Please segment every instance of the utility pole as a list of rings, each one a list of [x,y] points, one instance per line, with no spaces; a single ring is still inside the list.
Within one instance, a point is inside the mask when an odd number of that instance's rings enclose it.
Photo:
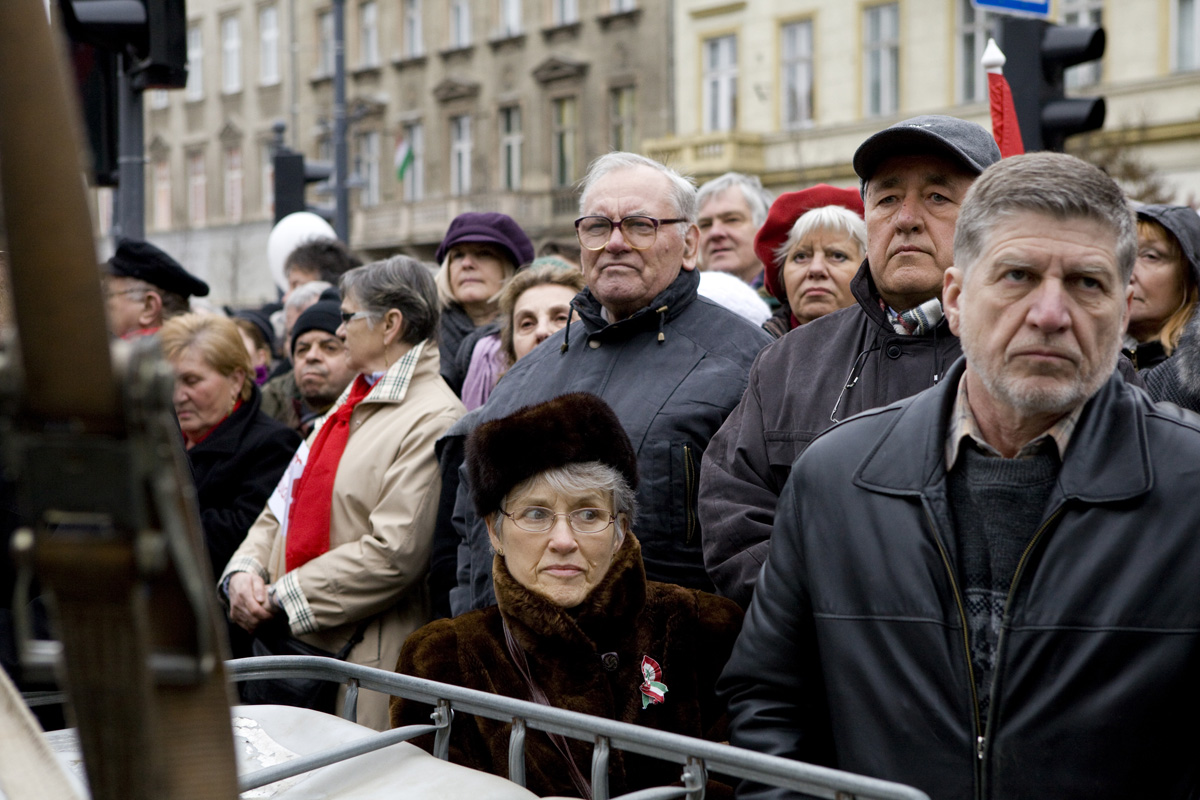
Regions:
[[[334,106],[333,110],[334,124],[334,186],[335,216],[333,224],[337,237],[349,246],[348,214],[349,208],[349,195],[347,181],[348,163],[345,82],[345,0],[333,0],[332,11],[334,23]]]
[[[112,233],[115,241],[125,238],[145,239],[144,204],[144,140],[143,91],[134,88],[130,67],[132,59],[129,53],[125,51],[119,58],[118,95],[118,128],[119,132],[118,183],[115,194],[116,211]]]

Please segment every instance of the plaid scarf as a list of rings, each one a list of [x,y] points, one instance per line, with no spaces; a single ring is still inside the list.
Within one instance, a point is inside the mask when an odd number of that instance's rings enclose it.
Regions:
[[[943,318],[943,313],[940,298],[934,297],[918,306],[903,312],[896,312],[881,299],[879,301],[881,309],[885,312],[895,332],[900,335],[924,335],[932,331]]]

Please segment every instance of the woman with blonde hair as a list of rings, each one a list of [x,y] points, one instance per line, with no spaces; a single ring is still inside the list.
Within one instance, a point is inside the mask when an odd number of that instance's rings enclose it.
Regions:
[[[1137,209],[1138,255],[1131,281],[1133,297],[1125,347],[1138,370],[1150,369],[1166,361],[1179,345],[1184,330],[1194,314],[1200,289],[1200,219],[1195,210],[1184,206],[1146,205]]]
[[[299,434],[260,411],[261,396],[254,380],[250,359],[235,322],[218,315],[190,313],[166,320],[159,332],[162,348],[176,375],[173,402],[193,473],[206,546],[214,575],[219,575],[243,539],[286,468],[300,440]],[[249,639],[236,632],[230,637],[235,656],[249,655]]]

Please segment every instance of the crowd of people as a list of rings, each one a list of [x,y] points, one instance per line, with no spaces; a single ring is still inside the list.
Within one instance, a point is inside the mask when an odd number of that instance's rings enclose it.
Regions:
[[[152,244],[126,240],[104,267],[110,327],[117,337],[156,335],[177,376],[173,403],[193,473],[216,591],[228,612],[231,654],[273,653],[287,639],[343,659],[910,784],[937,798],[1191,796],[1200,791],[1193,672],[1200,663],[1200,510],[1186,501],[1200,486],[1200,416],[1200,370],[1200,217],[1191,207],[1135,204],[1100,170],[1068,155],[1038,153],[1004,159],[988,130],[957,118],[922,115],[874,133],[852,155],[859,188],[819,185],[770,197],[757,178],[731,172],[702,186],[642,154],[614,152],[595,159],[581,184],[576,246],[535,246],[518,221],[497,212],[464,212],[450,223],[432,266],[402,255],[363,264],[339,241],[302,241],[286,261],[287,292],[278,306],[228,314],[188,311],[209,287]],[[587,751],[578,743],[530,732],[527,782],[538,794],[591,797]],[[508,773],[505,724],[455,721],[451,760],[500,774]],[[430,708],[363,690],[356,718],[377,729],[427,721]],[[627,792],[674,780],[670,770],[633,754],[614,754],[609,786]],[[778,790],[712,781],[709,796],[784,797]]]

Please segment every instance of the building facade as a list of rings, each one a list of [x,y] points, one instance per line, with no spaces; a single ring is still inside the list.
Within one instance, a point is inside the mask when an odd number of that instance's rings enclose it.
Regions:
[[[352,247],[370,259],[401,252],[430,260],[451,218],[464,211],[500,210],[515,217],[534,239],[573,239],[578,182],[591,159],[612,149],[639,149],[645,138],[661,139],[673,131],[671,3],[640,0],[345,0],[344,20]],[[312,159],[332,161],[335,31],[331,0],[188,0],[189,85],[182,91],[146,93],[146,235],[211,284],[216,302],[240,304],[264,301],[275,295],[266,264],[266,240],[274,219],[271,157],[277,123],[284,123],[283,143]],[[111,217],[111,200],[103,192],[97,201],[102,230]],[[331,205],[332,198],[310,189],[310,204]]]
[[[777,192],[824,181],[845,186],[857,183],[850,162],[855,148],[871,133],[907,117],[929,113],[952,114],[990,127],[985,73],[978,63],[996,18],[964,0],[677,0],[675,8],[677,127],[675,135],[646,143],[647,151],[704,180],[730,169],[757,174]],[[1200,1],[1183,0],[1053,0],[1051,18],[1065,24],[1104,24],[1108,38],[1102,61],[1074,68],[1066,77],[1071,92],[1105,96],[1109,108],[1102,133],[1069,140],[1068,149],[1085,157],[1112,158],[1111,150],[1161,179],[1161,191],[1177,202],[1200,202]]]

